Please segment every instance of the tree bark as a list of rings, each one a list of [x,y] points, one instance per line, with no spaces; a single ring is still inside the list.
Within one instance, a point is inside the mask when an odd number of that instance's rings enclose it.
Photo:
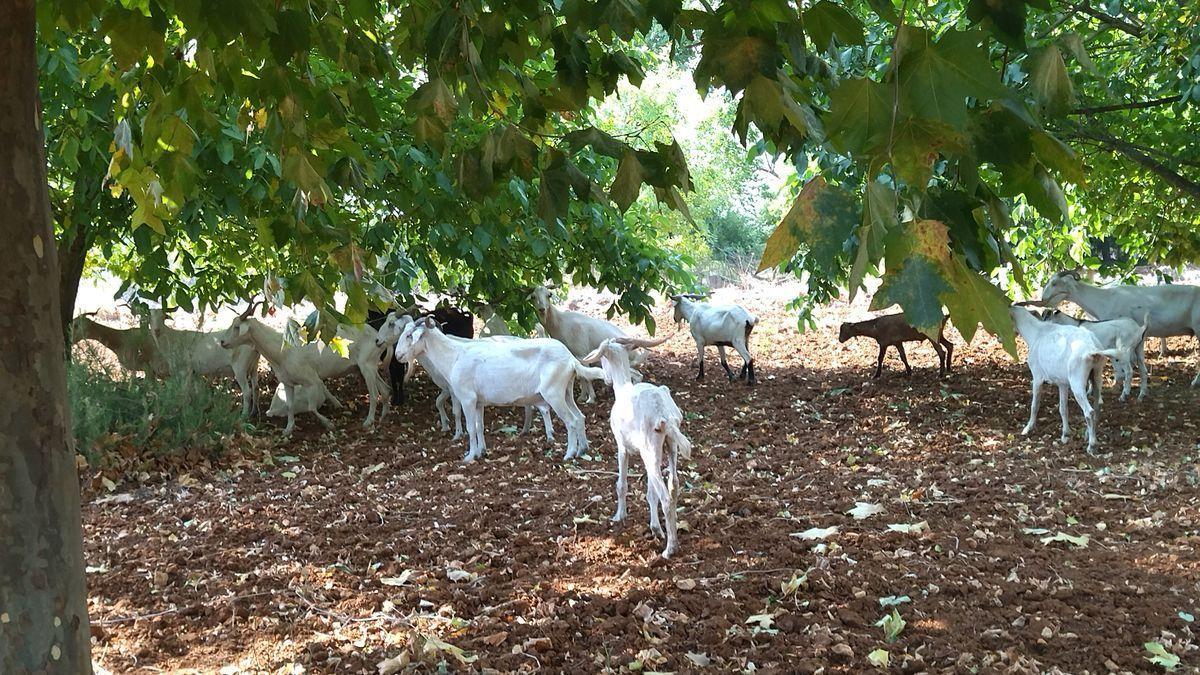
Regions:
[[[1196,200],[1200,200],[1200,184],[1192,180],[1148,154],[1140,147],[1116,137],[1110,133],[1087,129],[1081,129],[1068,134],[1073,137],[1091,141],[1110,151],[1122,155],[1157,175],[1170,185]]]
[[[7,249],[0,270],[0,333],[5,347],[0,351],[0,517],[0,665],[0,673],[90,673],[90,631],[87,617],[79,488],[69,422],[59,300],[59,271],[50,220],[46,170],[37,93],[34,0],[0,1],[0,126],[0,235]]]
[[[81,153],[80,165],[76,173],[72,192],[71,205],[62,222],[63,239],[58,243],[60,291],[60,316],[63,327],[64,344],[70,346],[70,323],[73,318],[80,281],[87,257],[95,238],[95,228],[93,221],[99,212],[97,206],[102,198],[101,192],[107,167],[99,156],[94,153]]]
[[[1095,9],[1090,6],[1090,0],[1084,0],[1078,4],[1073,4],[1069,2],[1063,3],[1094,18],[1101,22],[1124,32],[1135,37],[1142,37],[1144,30],[1141,26],[1121,18],[1110,15]]]
[[[1136,102],[1113,104],[1090,107],[1078,108],[1069,112],[1073,115],[1087,115],[1099,113],[1130,110],[1143,109],[1167,105],[1180,101],[1182,97],[1180,94],[1151,100]]]

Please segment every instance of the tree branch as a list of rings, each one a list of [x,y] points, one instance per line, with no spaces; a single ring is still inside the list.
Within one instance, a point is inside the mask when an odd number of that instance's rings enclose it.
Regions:
[[[1092,107],[1078,108],[1073,110],[1068,114],[1079,115],[1086,115],[1098,113],[1127,110],[1151,108],[1178,102],[1182,98],[1181,94],[1145,101],[1128,103],[1112,104]]]
[[[1144,34],[1144,27],[1124,19],[1110,15],[1090,7],[1090,0],[1084,0],[1076,5],[1066,0],[1063,4],[1086,14],[1104,23],[1130,35],[1141,38]]]
[[[1169,184],[1192,198],[1200,200],[1200,184],[1182,175],[1175,170],[1152,157],[1141,148],[1133,144],[1118,138],[1105,131],[1086,129],[1079,129],[1069,134],[1075,137],[1092,141],[1109,150],[1122,155],[1157,175]]]

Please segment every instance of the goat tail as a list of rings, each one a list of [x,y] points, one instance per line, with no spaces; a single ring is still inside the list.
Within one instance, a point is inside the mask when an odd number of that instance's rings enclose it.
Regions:
[[[588,380],[600,380],[604,379],[605,375],[602,368],[586,366],[576,359],[573,364],[576,376],[584,378]]]
[[[746,342],[749,343],[750,337],[753,330],[757,323],[757,319],[752,314],[750,318],[745,321],[744,332],[744,337]]]

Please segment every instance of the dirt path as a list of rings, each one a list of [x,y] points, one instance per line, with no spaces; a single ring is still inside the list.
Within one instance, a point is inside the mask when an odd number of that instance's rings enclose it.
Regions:
[[[1028,373],[983,336],[959,349],[954,377],[940,381],[928,347],[910,349],[916,374],[904,379],[893,354],[883,380],[864,382],[874,362],[873,344],[836,342],[836,323],[855,311],[839,305],[820,314],[821,328],[801,335],[771,298],[746,303],[762,318],[754,340],[762,383],[754,388],[725,383],[712,353],[707,383],[694,383],[691,339],[681,332],[645,368],[650,380],[669,385],[689,418],[684,428],[697,448],[685,469],[679,558],[663,564],[649,532],[641,471],[631,485],[629,521],[613,526],[613,443],[605,421],[612,393],[585,409],[593,453],[578,463],[562,464],[563,442],[514,435],[517,413],[489,413],[488,457],[472,466],[458,463],[464,449],[433,428],[432,387],[424,380],[411,403],[372,432],[360,432],[366,397],[352,381],[342,391],[357,404],[327,436],[308,420],[288,445],[239,448],[243,460],[201,477],[86,495],[85,521],[96,660],[114,672],[239,672],[374,672],[378,661],[397,656],[425,669],[567,672],[741,670],[775,672],[862,671],[874,650],[887,650],[892,670],[947,672],[1154,672],[1143,643],[1157,640],[1191,669],[1200,664],[1192,627],[1200,578],[1196,392],[1187,388],[1196,357],[1181,348],[1165,361],[1154,359],[1152,396],[1143,404],[1119,404],[1110,386],[1100,425],[1102,457],[1086,457],[1077,408],[1073,443],[1058,445],[1056,405],[1045,405],[1032,439],[1016,436],[1028,412]],[[905,624],[891,644],[877,622],[894,608]],[[883,510],[859,521],[846,513],[861,501]],[[839,530],[825,539],[803,539],[799,533],[829,526]],[[672,331],[664,308],[658,325]]]

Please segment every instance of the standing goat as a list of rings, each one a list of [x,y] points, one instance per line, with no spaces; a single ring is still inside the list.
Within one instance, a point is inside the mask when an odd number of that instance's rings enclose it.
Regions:
[[[634,384],[630,378],[630,348],[651,348],[664,342],[665,338],[650,340],[623,337],[604,340],[596,350],[584,357],[583,363],[600,362],[606,378],[612,385],[615,399],[610,416],[610,425],[617,446],[618,476],[616,484],[617,509],[612,521],[619,522],[626,518],[627,479],[630,456],[640,456],[646,472],[651,531],[658,537],[665,536],[658,520],[660,508],[666,525],[666,546],[661,555],[667,559],[675,552],[677,545],[678,458],[690,458],[691,443],[680,431],[683,415],[673,400],[668,387],[642,383]],[[667,447],[666,460],[666,481],[663,476],[664,443]]]
[[[1132,286],[1098,287],[1084,282],[1076,271],[1064,271],[1055,275],[1043,291],[1041,298],[1042,305],[1053,306],[1069,299],[1097,320],[1126,318],[1138,321],[1147,316],[1146,337],[1164,337],[1182,335],[1200,336],[1200,287],[1188,285]],[[1140,375],[1139,400],[1145,396],[1148,386],[1148,373],[1144,356],[1144,339],[1136,348]],[[1200,372],[1197,373],[1190,385],[1200,385]]]
[[[576,358],[592,353],[606,338],[627,337],[622,330],[609,322],[572,311],[559,309],[552,304],[552,289],[543,286],[533,289],[532,297],[542,325],[548,335],[564,344]],[[585,398],[584,403],[591,403],[595,401],[595,390],[590,380],[584,378],[581,384]],[[634,365],[640,362],[641,358],[634,358]]]
[[[1069,439],[1068,410],[1068,390],[1072,393],[1084,415],[1087,427],[1088,440],[1087,453],[1092,454],[1096,444],[1096,425],[1099,412],[1099,400],[1094,408],[1088,400],[1086,392],[1088,381],[1102,374],[1105,358],[1118,358],[1129,347],[1121,342],[1116,349],[1105,350],[1094,335],[1086,329],[1043,321],[1023,307],[1013,307],[1009,309],[1017,329],[1028,346],[1028,364],[1032,377],[1032,395],[1029,421],[1021,433],[1026,436],[1032,431],[1040,404],[1042,383],[1057,384],[1059,391],[1059,405],[1062,422],[1061,442],[1066,443]]]
[[[128,371],[151,373],[161,376],[167,374],[167,367],[148,328],[144,325],[126,329],[114,328],[93,320],[90,315],[84,314],[73,318],[71,326],[71,338],[73,344],[86,339],[96,340],[113,352],[121,366]]]
[[[220,343],[221,333],[178,329],[169,327],[160,318],[151,322],[151,334],[170,367],[183,369],[193,374],[204,376],[232,376],[239,386],[242,398],[242,413],[245,418],[258,411],[259,405],[258,387],[260,354],[252,345],[243,345],[231,350],[223,349]]]
[[[398,338],[395,350],[396,358],[409,362],[425,354],[432,367],[444,374],[449,389],[462,408],[470,447],[463,461],[470,462],[480,458],[486,449],[483,422],[484,406],[520,406],[548,404],[564,422],[568,433],[566,459],[580,456],[588,448],[584,425],[585,419],[573,399],[573,383],[577,376],[598,380],[604,376],[602,371],[582,365],[561,342],[548,339],[501,341],[455,341],[446,336],[432,319],[425,318],[407,326]]]
[[[699,368],[697,380],[704,379],[704,354],[706,346],[717,346],[720,363],[726,372],[729,381],[734,381],[734,374],[727,362],[725,348],[730,347],[736,350],[743,359],[743,366],[737,378],[745,378],[748,385],[756,384],[754,361],[748,349],[749,338],[758,319],[739,305],[713,305],[699,300],[705,296],[689,294],[671,295],[674,305],[674,318],[677,323],[687,320],[696,345]]]
[[[428,313],[440,322],[445,333],[471,339],[473,333],[473,316],[469,313],[454,307],[441,306]],[[388,349],[387,360],[392,405],[402,405],[405,399],[404,386],[407,379],[405,364],[391,358],[391,353]],[[376,310],[368,310],[367,325],[378,330],[383,328],[384,323],[389,317],[409,315],[417,312],[415,307],[399,313],[393,312],[386,314]]]
[[[907,360],[903,342],[929,341],[938,355],[939,363],[939,375],[950,373],[953,350],[953,344],[944,337],[944,329],[948,317],[943,317],[936,340],[912,327],[900,312],[861,322],[840,324],[839,339],[842,344],[854,337],[865,336],[874,339],[880,346],[874,378],[880,378],[883,363],[888,347],[895,347],[906,370],[906,375],[911,375],[912,370]]]
[[[251,304],[247,310],[237,317],[220,339],[221,346],[228,349],[244,346],[253,346],[266,358],[280,383],[284,385],[288,421],[283,433],[290,434],[294,429],[296,413],[304,411],[299,409],[296,387],[316,388],[324,394],[325,400],[340,409],[343,405],[328,389],[323,380],[345,374],[357,367],[363,376],[370,399],[370,409],[364,428],[373,425],[377,399],[383,403],[381,417],[387,414],[388,402],[384,394],[386,385],[378,371],[381,350],[375,347],[374,331],[367,327],[339,329],[339,333],[352,340],[349,350],[354,359],[343,357],[330,348],[322,349],[314,343],[284,349],[283,335],[250,316],[256,305]],[[326,428],[332,428],[333,424],[316,409],[311,411]],[[315,395],[310,393],[301,398],[308,400]]]
[[[1134,365],[1139,363],[1144,354],[1144,347],[1139,355],[1139,347],[1143,344],[1147,318],[1143,315],[1143,323],[1124,318],[1101,321],[1090,321],[1076,318],[1055,309],[1047,311],[1042,317],[1043,320],[1058,324],[1081,327],[1091,332],[1105,349],[1116,349],[1121,344],[1125,348],[1121,355],[1112,359],[1114,372],[1117,379],[1122,381],[1122,392],[1118,400],[1125,401],[1131,390]],[[1096,382],[1096,386],[1102,386],[1102,380]],[[1102,395],[1097,398],[1102,401]]]
[[[440,391],[435,400],[435,408],[439,415],[440,427],[442,431],[450,431],[449,416],[445,408],[447,402],[451,403],[454,420],[454,433],[452,440],[461,439],[463,432],[462,413],[460,404],[453,397],[445,374],[423,354],[415,359],[428,374]],[[405,328],[415,322],[409,315],[398,315],[394,312],[389,314],[379,329],[376,339],[377,346],[386,350],[391,354]],[[544,402],[535,406],[525,406],[525,421],[520,434],[523,435],[529,432],[532,422],[532,411],[536,407],[540,410],[545,428],[547,441],[554,442],[553,427],[549,417],[549,408]],[[494,342],[519,340],[520,338],[499,335],[478,338],[477,341],[490,341]],[[447,334],[447,337],[458,342],[469,341],[469,339]],[[408,369],[409,375],[413,371]]]

